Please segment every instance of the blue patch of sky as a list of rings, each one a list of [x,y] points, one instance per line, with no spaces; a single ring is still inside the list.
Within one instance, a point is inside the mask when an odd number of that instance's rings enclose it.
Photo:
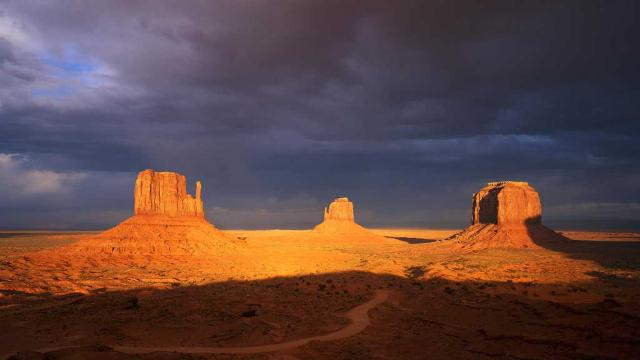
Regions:
[[[94,72],[98,67],[89,57],[81,55],[74,47],[66,46],[62,55],[58,55],[51,53],[43,55],[41,58],[42,63],[51,67],[54,69],[54,75],[63,78],[80,76],[84,74]]]
[[[100,67],[91,58],[82,54],[73,46],[66,46],[61,54],[53,53],[45,53],[40,58],[41,63],[47,66],[50,72],[50,76],[61,81],[57,85],[37,88],[32,91],[33,97],[45,97],[53,99],[59,99],[73,95],[80,88],[85,87],[89,87],[98,85],[94,75]]]

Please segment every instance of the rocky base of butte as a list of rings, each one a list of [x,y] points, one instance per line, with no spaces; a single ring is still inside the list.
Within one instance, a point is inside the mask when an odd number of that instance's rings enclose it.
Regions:
[[[134,207],[135,215],[93,238],[84,240],[60,250],[63,251],[80,251],[84,253],[98,253],[132,255],[211,255],[237,248],[241,241],[222,232],[205,219],[203,202],[201,196],[201,182],[196,183],[196,197],[191,196],[186,190],[186,180],[183,175],[171,172],[157,172],[148,169],[140,172],[136,180],[134,192]]]
[[[475,250],[487,248],[537,248],[546,243],[561,241],[566,238],[541,224],[542,208],[539,195],[527,182],[502,181],[489,183],[473,196],[472,217],[472,224],[461,232],[450,237],[446,240],[451,241],[454,247]]]
[[[230,251],[237,251],[245,242],[222,232],[205,219],[201,182],[196,183],[195,197],[186,192],[186,180],[184,176],[173,172],[156,172],[152,170],[144,170],[137,175],[134,191],[134,215],[116,226],[92,238],[82,240],[73,245],[57,250],[63,253],[70,252],[86,254],[161,255],[215,255]],[[536,248],[547,243],[561,241],[565,238],[541,224],[542,208],[538,193],[526,182],[503,181],[490,183],[473,196],[472,224],[461,232],[446,239],[441,244],[451,249],[477,250],[488,248]],[[340,238],[340,241],[359,241],[363,239],[381,243],[392,241],[371,232],[354,221],[354,204],[345,197],[340,197],[331,202],[324,210],[324,220],[311,231],[317,237],[328,240]]]
[[[331,202],[324,210],[324,217],[323,222],[315,226],[313,230],[314,232],[322,234],[358,235],[364,235],[376,237],[378,236],[370,232],[365,228],[355,222],[354,217],[354,207],[352,202],[346,197],[340,197]]]

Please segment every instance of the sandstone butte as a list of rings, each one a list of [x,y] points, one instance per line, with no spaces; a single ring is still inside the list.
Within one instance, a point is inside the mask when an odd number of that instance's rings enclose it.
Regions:
[[[534,188],[526,182],[506,181],[492,182],[473,195],[471,225],[459,233],[452,236],[444,241],[451,241],[457,247],[474,250],[488,248],[537,248],[546,243],[565,240],[563,236],[542,225],[542,207],[539,195]]]
[[[346,197],[340,197],[331,202],[324,210],[324,218],[322,222],[314,227],[313,231],[317,233],[324,234],[349,235],[362,235],[375,237],[379,237],[379,236],[370,232],[359,224],[355,223],[354,216],[354,207],[352,202]]]
[[[99,253],[133,255],[215,255],[227,249],[233,249],[243,242],[226,234],[215,227],[205,218],[202,196],[202,186],[199,180],[196,184],[195,198],[187,193],[185,176],[172,172],[158,172],[149,169],[140,172],[137,177],[134,190],[134,215],[116,226],[94,237],[61,249],[62,252],[74,250],[90,253]]]
[[[204,218],[204,206],[201,198],[202,190],[201,182],[197,181],[196,186],[195,199],[186,190],[186,180],[185,176],[171,172],[158,172],[148,169],[139,173],[135,183],[134,196],[134,209],[135,215],[151,215],[160,214],[175,217],[193,217]]]

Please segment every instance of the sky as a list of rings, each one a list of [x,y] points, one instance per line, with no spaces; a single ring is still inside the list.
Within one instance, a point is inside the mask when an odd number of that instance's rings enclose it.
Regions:
[[[138,171],[149,168],[186,174],[192,195],[196,179],[202,180],[207,217],[220,228],[307,228],[321,222],[323,207],[335,197],[347,196],[355,203],[357,220],[365,226],[461,228],[470,222],[471,195],[489,181],[508,180],[528,181],[542,195],[544,224],[561,229],[640,230],[640,110],[640,3],[636,1],[411,1],[289,0],[137,1],[64,1],[0,0],[0,229],[105,229],[132,215],[134,180]]]

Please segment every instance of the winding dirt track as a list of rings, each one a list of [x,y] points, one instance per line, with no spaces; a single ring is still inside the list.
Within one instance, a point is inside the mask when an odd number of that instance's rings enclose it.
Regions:
[[[337,331],[324,335],[309,337],[287,342],[267,345],[240,347],[144,347],[114,346],[113,349],[117,351],[129,354],[141,354],[157,352],[170,352],[200,354],[247,354],[269,352],[292,349],[306,344],[312,341],[329,341],[336,340],[352,336],[361,332],[369,325],[370,321],[368,314],[369,310],[386,301],[390,293],[385,290],[377,290],[373,299],[355,307],[344,315],[353,322],[346,327]]]
[[[337,331],[323,335],[304,338],[287,342],[266,345],[239,347],[144,347],[122,346],[112,346],[113,349],[119,352],[130,354],[142,354],[158,352],[167,352],[197,354],[248,354],[269,352],[292,349],[306,344],[312,341],[331,341],[346,338],[357,334],[361,332],[369,325],[370,321],[368,311],[373,308],[386,301],[389,295],[389,291],[385,290],[377,290],[374,297],[370,300],[348,311],[344,316],[351,320],[351,324]],[[48,352],[52,351],[72,349],[78,347],[58,347],[37,350],[40,352]],[[0,356],[0,358],[5,358],[5,356]]]

